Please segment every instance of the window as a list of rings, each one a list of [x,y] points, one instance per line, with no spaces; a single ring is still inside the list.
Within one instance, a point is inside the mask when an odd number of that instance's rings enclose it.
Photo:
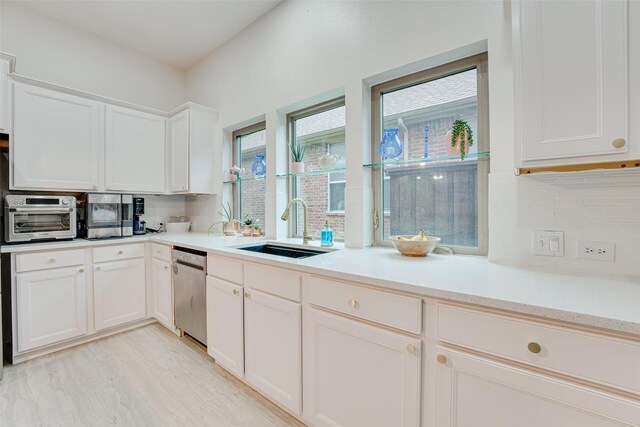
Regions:
[[[487,246],[487,185],[489,164],[488,159],[488,106],[486,68],[486,55],[478,55],[372,87],[373,125],[372,151],[374,163],[379,164],[374,169],[374,186],[376,212],[382,212],[383,221],[376,221],[375,242],[384,246],[390,235],[415,235],[423,228],[426,234],[440,237],[442,245],[453,247],[457,252],[485,254]],[[450,132],[453,122],[458,119],[466,121],[473,133],[473,144],[464,160],[450,148]],[[397,128],[402,153],[395,159],[381,160],[379,146],[384,129]]]
[[[266,184],[264,176],[256,176],[252,171],[252,166],[257,156],[263,156],[266,162],[266,137],[265,122],[235,131],[232,137],[234,145],[233,149],[234,157],[233,164],[244,169],[234,187],[234,211],[237,219],[250,218],[263,229],[265,222],[265,202]]]
[[[339,99],[291,114],[288,118],[289,128],[288,141],[305,146],[304,162],[305,172],[291,176],[290,198],[299,197],[309,205],[308,229],[309,233],[318,237],[325,221],[329,221],[336,239],[344,239],[344,200],[345,180],[344,167],[345,145],[345,114],[344,99]],[[296,207],[296,215],[292,215],[291,236],[301,236],[303,231],[303,210]],[[321,166],[320,160],[325,154],[336,155],[336,163],[328,170]]]

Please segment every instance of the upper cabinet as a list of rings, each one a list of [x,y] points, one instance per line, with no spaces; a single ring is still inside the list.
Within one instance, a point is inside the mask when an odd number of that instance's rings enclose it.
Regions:
[[[101,158],[100,153],[103,142],[103,125],[104,105],[96,101],[52,90],[20,83],[14,83],[14,126],[11,147],[13,160],[12,165],[13,188],[21,189],[74,190],[99,190]]]
[[[8,73],[12,72],[15,64],[15,57],[0,52],[0,133],[11,133],[11,86]]]
[[[166,118],[161,116],[118,106],[106,105],[106,191],[144,192],[165,193],[165,146]]]
[[[513,7],[516,127],[516,137],[519,155],[516,162],[521,167],[625,160],[637,153],[637,147],[629,147],[628,132],[628,60],[627,1],[586,0],[577,2],[537,1],[514,1]]]
[[[215,190],[214,162],[215,158],[215,148],[214,141],[218,115],[216,111],[193,103],[188,103],[171,113],[169,120],[170,186],[169,191],[176,193],[214,194]]]

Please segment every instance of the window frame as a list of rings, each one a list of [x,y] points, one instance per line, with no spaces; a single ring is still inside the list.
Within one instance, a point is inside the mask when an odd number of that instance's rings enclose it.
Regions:
[[[262,121],[234,131],[232,134],[232,166],[241,164],[241,143],[239,143],[240,138],[262,131],[266,131],[266,121]],[[233,192],[232,196],[233,206],[232,205],[234,218],[241,219],[242,211],[241,201],[242,183],[242,178],[233,184]]]
[[[382,133],[383,109],[382,98],[385,93],[393,92],[476,68],[477,78],[477,109],[478,113],[477,130],[478,151],[489,151],[490,144],[489,131],[488,56],[486,52],[400,77],[371,87],[371,121],[372,125],[371,134],[371,147],[372,163],[377,164],[381,162],[378,146],[380,142]],[[478,240],[478,247],[474,248],[458,246],[448,246],[456,253],[463,254],[486,255],[488,248],[488,187],[489,161],[488,157],[477,158],[478,164],[477,198],[478,208],[477,228]],[[372,173],[374,200],[374,215],[373,226],[374,246],[388,247],[392,245],[389,240],[384,240],[384,218],[386,213],[383,208],[383,167],[374,167]]]
[[[327,213],[330,214],[334,214],[338,215],[341,214],[345,214],[345,209],[339,210],[331,210],[331,184],[337,184],[344,183],[346,189],[346,171],[337,171],[335,172],[327,172],[327,179]],[[332,173],[342,173],[345,175],[343,180],[331,180]],[[328,144],[329,151],[330,155],[332,147],[339,144],[343,144],[345,148],[345,156],[346,154],[346,141],[341,143],[340,142]]]
[[[295,122],[300,119],[315,115],[333,109],[346,106],[344,95],[336,98],[302,109],[289,113],[286,120],[287,126],[287,133],[286,138],[287,144],[286,148],[287,152],[287,173],[289,178],[288,187],[288,201],[298,196],[299,187],[298,180],[298,176],[291,173],[291,168],[292,158],[291,151],[289,147],[295,137]],[[292,208],[289,218],[288,235],[291,238],[296,238],[303,236],[297,232],[298,228],[298,214],[299,204],[295,204]],[[346,149],[346,139],[345,142],[345,151]],[[329,183],[326,187],[329,188]]]

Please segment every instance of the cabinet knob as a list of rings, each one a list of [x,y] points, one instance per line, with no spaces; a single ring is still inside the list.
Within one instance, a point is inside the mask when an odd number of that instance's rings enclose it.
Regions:
[[[622,138],[617,138],[612,141],[612,146],[617,149],[618,149],[622,148],[626,146],[626,140]]]
[[[122,249],[121,251],[120,249],[117,253],[120,255],[124,254],[123,253]]]
[[[360,306],[359,305],[358,301],[354,299],[350,299],[348,303],[349,303],[349,306],[355,309],[356,309]]]
[[[234,289],[233,292],[234,295],[238,295],[239,293],[240,292],[236,289]]]
[[[531,342],[529,343],[528,343],[527,347],[530,352],[534,354],[539,354],[541,351],[541,345],[535,342]]]
[[[55,263],[56,261],[56,259],[54,258],[50,258],[49,261],[49,263]]]
[[[416,345],[412,344],[408,344],[406,348],[408,353],[414,355],[416,355],[417,351],[417,349]]]
[[[438,354],[436,358],[439,363],[442,364],[446,364],[447,362],[447,357],[443,354]]]
[[[250,298],[251,295],[247,292],[244,293],[245,298],[248,298],[246,299]]]
[[[164,268],[166,270],[168,270],[169,266],[167,265],[165,265]]]
[[[80,268],[79,271],[80,273],[84,273],[85,271],[85,269],[84,268]]]
[[[97,190],[97,186],[95,184],[92,188],[93,190]]]
[[[95,269],[95,271],[100,271],[101,269],[101,267],[100,266],[96,266]]]

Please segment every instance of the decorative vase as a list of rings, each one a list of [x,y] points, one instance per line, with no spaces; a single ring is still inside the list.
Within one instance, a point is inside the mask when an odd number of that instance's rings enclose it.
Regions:
[[[448,131],[445,137],[445,141],[447,142],[447,152],[449,156],[461,155],[461,147],[464,146],[465,155],[469,155],[469,138],[467,132],[463,135],[458,135],[453,146],[451,144],[451,140],[452,132]]]
[[[304,162],[292,162],[291,165],[291,173],[303,173],[305,169],[305,165]]]
[[[395,159],[401,155],[403,151],[401,143],[398,136],[399,128],[388,128],[383,130],[383,137],[380,143],[379,148],[379,152],[383,160],[391,159]]]
[[[337,154],[332,154],[328,153],[321,156],[320,156],[319,160],[319,164],[322,169],[328,169],[333,167],[336,165],[338,158]]]
[[[253,226],[251,225],[243,225],[242,228],[242,235],[246,237],[248,237],[252,236],[253,230]]]
[[[223,230],[223,234],[226,236],[233,236],[237,234],[237,224],[233,222],[225,222],[224,225]]]
[[[261,176],[265,175],[266,171],[266,164],[264,159],[264,155],[256,155],[252,164],[251,171],[257,176]]]

